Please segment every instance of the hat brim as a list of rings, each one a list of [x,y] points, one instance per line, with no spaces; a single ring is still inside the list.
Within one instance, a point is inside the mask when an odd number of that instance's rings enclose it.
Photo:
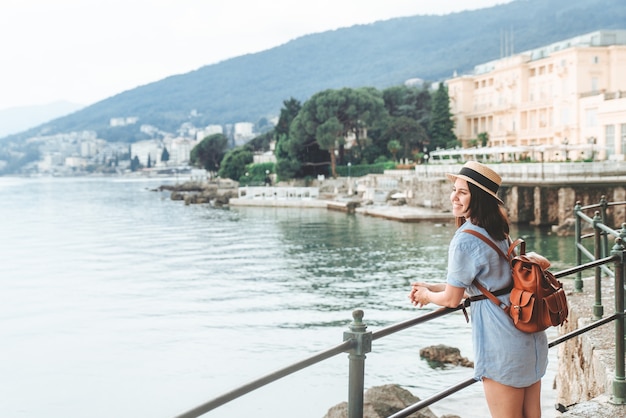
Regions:
[[[497,200],[499,204],[504,205],[504,202],[492,191],[475,180],[471,178],[464,175],[456,174],[446,173],[447,178],[453,183],[458,177],[468,182],[473,184],[478,187]]]

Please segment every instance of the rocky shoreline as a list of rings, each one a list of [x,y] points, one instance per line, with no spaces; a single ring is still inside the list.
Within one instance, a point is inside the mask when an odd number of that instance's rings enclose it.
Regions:
[[[171,200],[183,201],[185,205],[198,204],[206,204],[216,208],[223,208],[241,206],[271,207],[324,208],[329,210],[374,217],[403,222],[418,222],[422,221],[453,222],[451,212],[433,208],[410,206],[404,198],[393,198],[393,193],[388,193],[383,202],[375,203],[369,199],[364,201],[356,196],[347,195],[344,190],[335,187],[325,191],[316,199],[289,200],[275,199],[245,199],[239,198],[238,183],[230,180],[223,180],[219,182],[188,182],[172,185],[161,185],[155,191],[169,191]]]

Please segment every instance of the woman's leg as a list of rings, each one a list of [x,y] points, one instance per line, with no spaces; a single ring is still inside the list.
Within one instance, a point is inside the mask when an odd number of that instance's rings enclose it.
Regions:
[[[528,387],[524,388],[525,393],[524,397],[523,416],[525,418],[541,418],[541,380],[540,380],[532,385]]]
[[[540,395],[541,382],[539,381],[532,385],[526,388],[516,388],[502,384],[490,379],[483,378],[483,385],[488,407],[493,418],[541,418]]]

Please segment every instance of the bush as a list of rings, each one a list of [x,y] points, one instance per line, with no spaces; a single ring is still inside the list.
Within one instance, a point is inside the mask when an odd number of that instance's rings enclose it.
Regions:
[[[246,171],[247,175],[244,174],[239,180],[240,185],[247,185],[251,186],[256,185],[264,185],[266,182],[267,170],[270,175],[275,172],[275,163],[261,163],[259,164],[250,164],[246,167]]]
[[[336,169],[337,175],[344,177],[359,177],[364,176],[370,174],[383,174],[385,170],[391,170],[395,168],[396,163],[389,161],[372,164],[368,164],[354,165],[349,168],[346,166],[337,166]]]

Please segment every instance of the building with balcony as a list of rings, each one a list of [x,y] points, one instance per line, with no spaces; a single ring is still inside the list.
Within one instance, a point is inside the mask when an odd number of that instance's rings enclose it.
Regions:
[[[626,160],[626,76],[626,30],[607,30],[594,32],[476,66],[473,74],[455,77],[447,81],[451,112],[455,121],[455,132],[464,149],[475,147],[480,133],[488,133],[488,147],[497,149],[494,153],[482,148],[480,154],[490,154],[490,158],[500,161],[521,158],[551,161],[574,160]]]

